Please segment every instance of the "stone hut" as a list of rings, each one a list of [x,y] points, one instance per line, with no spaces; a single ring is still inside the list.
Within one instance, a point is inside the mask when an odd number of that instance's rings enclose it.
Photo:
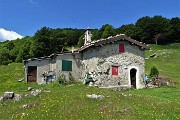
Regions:
[[[144,68],[144,50],[149,48],[148,46],[138,41],[132,39],[123,34],[118,35],[104,39],[97,40],[95,41],[91,41],[91,33],[89,28],[85,33],[85,44],[79,49],[75,51],[65,53],[61,53],[53,54],[49,56],[38,58],[25,60],[25,71],[26,81],[28,82],[47,83],[47,77],[49,81],[53,81],[59,77],[59,76],[64,75],[68,79],[72,78],[78,81],[82,81],[82,82],[86,83],[86,77],[90,75],[91,81],[88,82],[92,85],[100,87],[132,87],[137,89],[145,87],[144,82],[144,75],[145,77]]]

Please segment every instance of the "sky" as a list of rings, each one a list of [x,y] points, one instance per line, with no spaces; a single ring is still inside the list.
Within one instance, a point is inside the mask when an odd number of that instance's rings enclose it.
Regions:
[[[21,38],[27,36],[34,36],[35,32],[45,26],[52,28],[81,28],[85,29],[89,27],[93,29],[98,28],[105,24],[109,24],[116,28],[121,26],[127,24],[135,23],[138,19],[144,16],[148,16],[152,17],[156,15],[160,15],[169,19],[173,17],[180,17],[180,0],[0,0],[0,41],[8,40],[12,40],[17,38]]]

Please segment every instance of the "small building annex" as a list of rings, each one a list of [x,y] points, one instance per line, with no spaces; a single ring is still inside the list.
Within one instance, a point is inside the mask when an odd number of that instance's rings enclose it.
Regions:
[[[132,39],[123,34],[118,35],[104,39],[97,40],[95,41],[91,41],[91,32],[88,28],[85,34],[85,41],[84,45],[79,49],[75,51],[69,52],[65,52],[53,54],[49,56],[31,59],[26,60],[24,61],[25,67],[25,77],[27,82],[37,82],[38,84],[45,83],[56,80],[58,77],[63,76],[67,79],[73,79],[79,81],[85,82],[85,78],[88,73],[92,78],[91,84],[100,87],[114,87],[112,86],[132,87],[137,89],[145,87],[144,80],[145,73],[144,72],[145,61],[144,58],[144,50],[149,48],[147,45],[140,42]]]

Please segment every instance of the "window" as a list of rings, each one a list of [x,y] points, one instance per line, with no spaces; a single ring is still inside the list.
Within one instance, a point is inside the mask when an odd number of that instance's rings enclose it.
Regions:
[[[119,44],[119,52],[122,53],[124,52],[124,44]]]
[[[118,74],[118,66],[112,66],[112,75],[117,76]]]
[[[72,71],[72,61],[64,60],[62,60],[62,71]]]

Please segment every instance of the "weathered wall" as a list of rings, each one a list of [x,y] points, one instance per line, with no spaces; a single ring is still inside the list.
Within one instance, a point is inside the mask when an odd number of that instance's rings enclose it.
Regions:
[[[35,60],[29,61],[25,64],[26,70],[26,82],[27,80],[28,66],[37,66],[37,78],[36,76],[37,80],[36,79],[37,83],[42,83],[43,81],[43,77],[44,79],[43,74],[45,72],[50,71],[50,65],[49,67],[50,60],[48,59],[44,59],[40,60]]]
[[[26,82],[27,80],[27,70],[28,66],[37,66],[37,83],[43,83],[44,81],[43,73],[45,72],[54,71],[56,72],[56,78],[57,78],[62,75],[65,75],[67,80],[69,77],[73,77],[74,80],[83,80],[86,73],[89,72],[91,73],[94,81],[95,81],[95,85],[100,86],[106,87],[111,86],[117,86],[119,85],[129,87],[131,86],[130,70],[134,68],[135,69],[137,70],[136,77],[136,88],[140,88],[144,87],[144,51],[140,49],[139,48],[138,46],[129,44],[129,42],[125,41],[117,41],[117,42],[106,44],[102,46],[96,47],[91,47],[85,50],[80,53],[73,53],[58,54],[55,58],[51,59],[46,59],[30,61],[26,62],[25,67],[26,65]],[[62,60],[68,60],[72,61],[72,71],[62,71]],[[112,75],[112,66],[118,66],[118,76],[116,76]],[[124,44],[125,50],[125,52],[121,53],[119,51],[119,44]]]
[[[47,72],[51,71],[50,64],[52,61],[51,59],[43,59],[39,60],[35,60],[26,62],[25,66],[26,70],[25,68],[26,80],[27,82],[27,76],[28,66],[37,66],[37,83],[45,83],[43,75],[44,72]]]
[[[104,45],[100,47],[92,47],[88,49],[83,51],[83,59],[82,63],[83,65],[83,71],[82,75],[84,76],[87,72],[91,72],[96,85],[101,86],[116,86],[119,84],[123,86],[129,86],[131,85],[130,80],[130,69],[133,68],[137,69],[137,74],[136,78],[137,82],[136,84],[137,88],[142,88],[144,85],[143,81],[144,71],[144,51],[140,50],[137,46],[133,45],[130,45],[129,42],[125,41],[120,41],[113,43]],[[112,66],[118,66],[118,76],[112,76]],[[123,53],[119,53],[119,44],[122,43],[125,45],[125,52]]]
[[[81,59],[81,54],[79,53],[73,53],[75,54],[70,53],[68,54],[59,54],[56,59],[56,68],[57,68],[56,72],[57,76],[55,77],[58,77],[62,75],[65,75],[66,77],[66,79],[71,79],[68,77],[73,77],[73,79],[78,81],[79,80],[81,79],[82,70]],[[72,71],[62,71],[62,60],[68,60],[72,61]]]

